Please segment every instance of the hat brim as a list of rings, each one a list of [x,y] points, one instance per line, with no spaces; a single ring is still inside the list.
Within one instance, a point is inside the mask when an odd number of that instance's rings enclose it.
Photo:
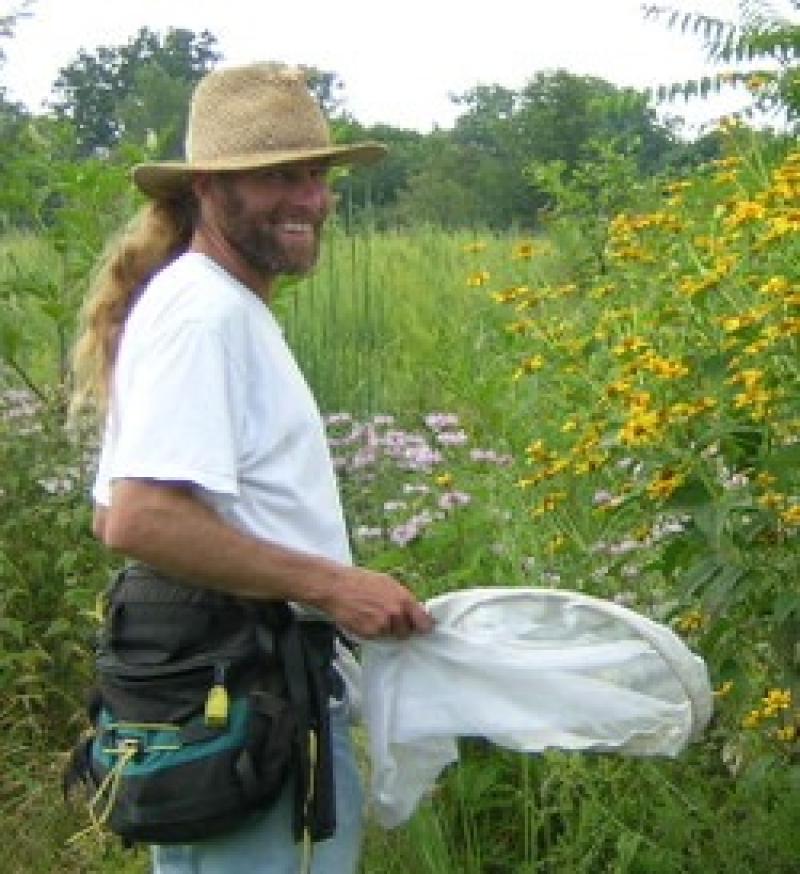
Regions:
[[[374,163],[386,155],[387,149],[382,143],[366,142],[357,144],[279,151],[205,161],[191,162],[172,161],[143,163],[135,166],[132,172],[133,182],[142,193],[154,199],[180,196],[190,189],[194,175],[203,172],[232,172],[299,163],[317,160],[324,160],[333,165]]]

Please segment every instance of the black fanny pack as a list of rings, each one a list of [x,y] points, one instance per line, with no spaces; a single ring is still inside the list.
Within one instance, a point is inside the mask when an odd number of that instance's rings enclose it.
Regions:
[[[336,693],[332,663],[335,627],[327,622],[299,622],[287,604],[242,599],[176,581],[142,565],[132,565],[118,574],[108,593],[104,624],[96,648],[97,688],[89,707],[93,732],[76,747],[64,781],[65,793],[80,780],[90,791],[89,811],[94,826],[106,826],[129,843],[188,843],[229,831],[270,806],[291,776],[294,782],[294,837],[309,842],[331,837],[335,828],[334,792],[328,712],[329,696]]]

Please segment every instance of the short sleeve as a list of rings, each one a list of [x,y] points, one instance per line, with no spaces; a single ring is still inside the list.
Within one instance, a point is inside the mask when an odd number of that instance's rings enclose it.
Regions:
[[[236,361],[232,358],[218,329],[199,321],[187,321],[160,332],[121,354],[115,381],[114,412],[116,416],[113,456],[108,462],[108,479],[135,478],[187,482],[216,493],[238,496],[236,393],[241,390]]]

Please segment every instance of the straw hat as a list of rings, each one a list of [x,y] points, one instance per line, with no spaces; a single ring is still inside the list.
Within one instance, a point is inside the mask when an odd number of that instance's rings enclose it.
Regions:
[[[281,165],[316,159],[324,159],[335,164],[369,163],[377,160],[387,152],[383,145],[375,142],[341,145],[332,145],[328,124],[314,96],[309,92],[303,71],[271,62],[212,71],[196,87],[190,107],[184,161],[149,162],[137,165],[133,171],[133,181],[142,192],[151,197],[160,198],[175,196],[189,189],[193,173],[242,170]]]

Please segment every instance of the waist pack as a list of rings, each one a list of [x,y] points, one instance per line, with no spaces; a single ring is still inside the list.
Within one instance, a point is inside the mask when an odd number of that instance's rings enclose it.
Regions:
[[[187,843],[220,834],[244,823],[249,816],[266,810],[282,791],[289,775],[294,781],[294,837],[308,843],[330,837],[335,829],[334,792],[328,717],[328,698],[337,691],[332,687],[333,626],[326,622],[300,622],[286,603],[244,600],[176,581],[142,565],[133,565],[120,572],[109,590],[103,625],[96,647],[97,686],[88,710],[94,731],[76,747],[64,779],[65,795],[81,780],[90,792],[89,812],[94,826],[105,825],[129,843]]]

